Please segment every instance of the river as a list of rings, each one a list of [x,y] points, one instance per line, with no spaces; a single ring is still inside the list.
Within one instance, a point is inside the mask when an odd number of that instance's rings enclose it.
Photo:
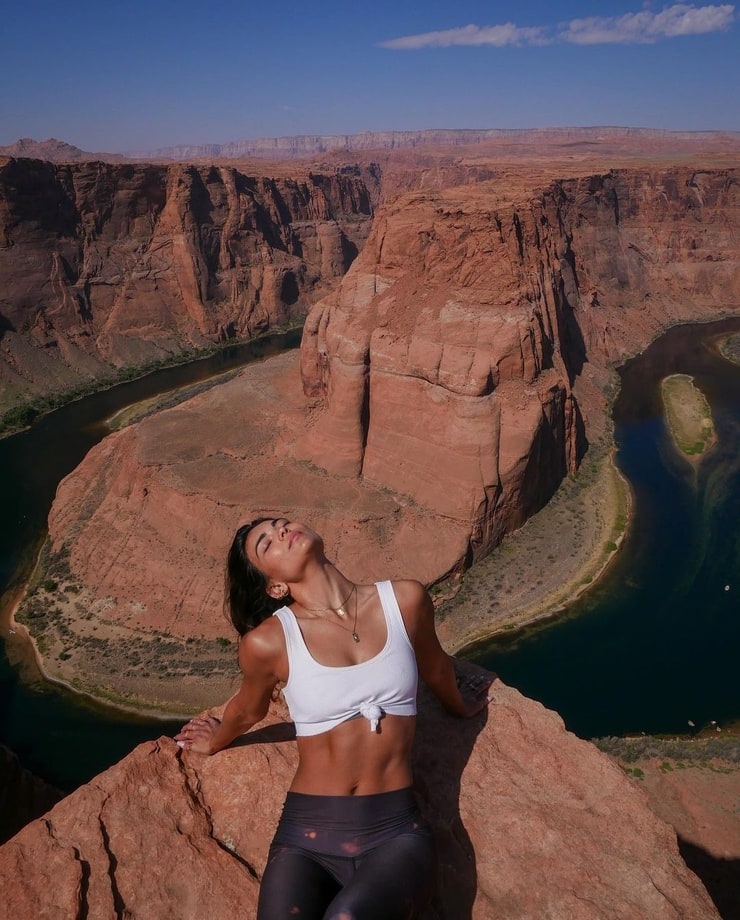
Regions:
[[[0,530],[0,592],[7,598],[15,586],[26,579],[46,533],[46,521],[59,482],[79,464],[87,452],[110,431],[106,420],[126,406],[181,387],[203,381],[253,361],[262,360],[300,344],[300,329],[265,337],[248,343],[223,348],[206,358],[159,370],[146,376],[85,397],[39,418],[29,429],[0,441],[0,504],[3,526]],[[63,790],[73,789],[127,754],[138,743],[174,731],[177,725],[128,715],[42,683],[21,678],[17,669],[9,664],[4,640],[0,649],[0,742],[16,752],[25,766]]]
[[[618,465],[630,483],[635,501],[626,544],[603,578],[558,621],[543,628],[527,629],[476,648],[469,656],[497,672],[503,680],[560,713],[569,729],[586,738],[606,735],[688,733],[725,727],[740,717],[740,368],[720,355],[715,344],[720,335],[740,330],[740,319],[711,324],[674,327],[620,370],[621,388],[613,409]],[[660,379],[674,373],[690,374],[710,403],[718,441],[695,471],[676,451],[664,420],[660,392]]]
[[[675,327],[622,369],[622,389],[613,409],[619,463],[635,494],[634,518],[624,547],[604,578],[557,622],[511,635],[476,650],[475,658],[493,668],[509,683],[561,713],[569,727],[584,738],[641,731],[653,733],[687,732],[716,720],[720,725],[740,718],[740,684],[736,672],[740,640],[740,368],[719,356],[713,344],[719,335],[740,330],[740,319],[707,325]],[[0,485],[6,526],[0,536],[0,573],[4,589],[27,569],[39,543],[57,484],[107,431],[104,420],[126,405],[297,344],[300,332],[292,338],[271,339],[219,353],[211,359],[163,371],[76,402],[39,420],[30,430],[0,442]],[[174,731],[176,725],[126,715],[49,688],[23,682],[4,654],[0,655],[0,741],[15,750],[28,768],[64,789],[72,789],[124,756],[136,743]],[[690,373],[711,404],[718,442],[695,474],[675,452],[663,421],[658,386],[663,375]]]

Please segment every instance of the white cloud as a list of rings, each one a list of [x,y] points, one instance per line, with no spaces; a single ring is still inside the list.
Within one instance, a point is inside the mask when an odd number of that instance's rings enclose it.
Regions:
[[[508,45],[541,44],[546,41],[545,29],[539,27],[529,28],[516,27],[512,22],[500,25],[483,27],[471,24],[463,27],[408,36],[381,42],[379,46],[396,50],[414,50],[431,47],[468,46],[490,45],[496,47],[503,47]]]
[[[676,4],[656,13],[646,10],[617,17],[591,17],[573,20],[554,31],[544,27],[520,27],[512,23],[490,26],[469,25],[462,27],[407,36],[381,42],[379,46],[394,50],[414,50],[455,46],[491,46],[496,47],[550,44],[555,41],[577,44],[652,43],[667,38],[703,34],[728,28],[734,21],[734,6],[728,4],[697,7],[685,4]]]
[[[696,7],[678,3],[657,13],[646,10],[617,17],[592,17],[573,20],[557,36],[559,40],[577,44],[632,43],[652,43],[665,38],[703,34],[727,28],[734,20],[734,6],[730,5]]]

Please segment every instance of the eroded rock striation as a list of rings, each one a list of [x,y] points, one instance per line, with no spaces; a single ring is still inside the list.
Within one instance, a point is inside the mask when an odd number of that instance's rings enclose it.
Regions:
[[[447,517],[471,522],[471,556],[482,555],[548,499],[566,472],[574,472],[585,443],[576,388],[593,400],[581,378],[585,364],[603,368],[642,348],[667,324],[735,310],[740,299],[740,258],[737,247],[740,176],[733,171],[703,172],[676,169],[659,172],[636,170],[555,182],[543,190],[509,188],[495,182],[403,197],[379,213],[368,243],[337,293],[313,307],[305,327],[301,358],[305,391],[324,400],[326,409],[306,441],[307,456],[334,472],[360,477],[403,494]]]
[[[248,175],[232,167],[118,165],[99,162],[59,165],[38,160],[5,158],[0,167],[0,407],[31,395],[70,388],[122,367],[136,366],[236,337],[243,338],[303,317],[308,307],[346,271],[369,233],[372,209],[368,191],[360,176],[310,173],[287,178]]]
[[[432,699],[422,697],[414,767],[422,808],[435,833],[439,857],[433,900],[423,916],[428,920],[548,917],[558,920],[713,918],[718,916],[703,886],[680,859],[674,832],[650,812],[644,794],[632,786],[619,767],[589,744],[566,732],[558,716],[497,681],[494,701],[487,713],[467,722],[447,716]],[[83,787],[0,848],[0,881],[9,917],[130,917],[145,919],[253,916],[267,850],[297,759],[282,705],[276,704],[265,726],[213,758],[185,755],[167,738],[140,746],[124,760]]]

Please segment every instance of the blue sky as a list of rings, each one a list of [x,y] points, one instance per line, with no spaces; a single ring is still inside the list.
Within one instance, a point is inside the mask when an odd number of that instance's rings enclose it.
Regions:
[[[15,1],[0,19],[4,87],[0,92],[0,146],[21,137],[60,138],[89,151],[125,152],[181,143],[221,143],[237,139],[296,134],[334,134],[441,127],[535,127],[577,125],[630,125],[682,130],[740,130],[740,18],[733,3],[657,4],[631,0],[476,2],[465,0],[403,0],[294,2],[157,0],[116,3]]]

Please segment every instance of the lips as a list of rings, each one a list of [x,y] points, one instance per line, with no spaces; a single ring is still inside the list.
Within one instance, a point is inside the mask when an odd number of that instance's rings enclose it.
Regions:
[[[295,541],[301,535],[300,531],[293,531],[290,535],[288,542],[289,549],[290,547],[291,549]]]

